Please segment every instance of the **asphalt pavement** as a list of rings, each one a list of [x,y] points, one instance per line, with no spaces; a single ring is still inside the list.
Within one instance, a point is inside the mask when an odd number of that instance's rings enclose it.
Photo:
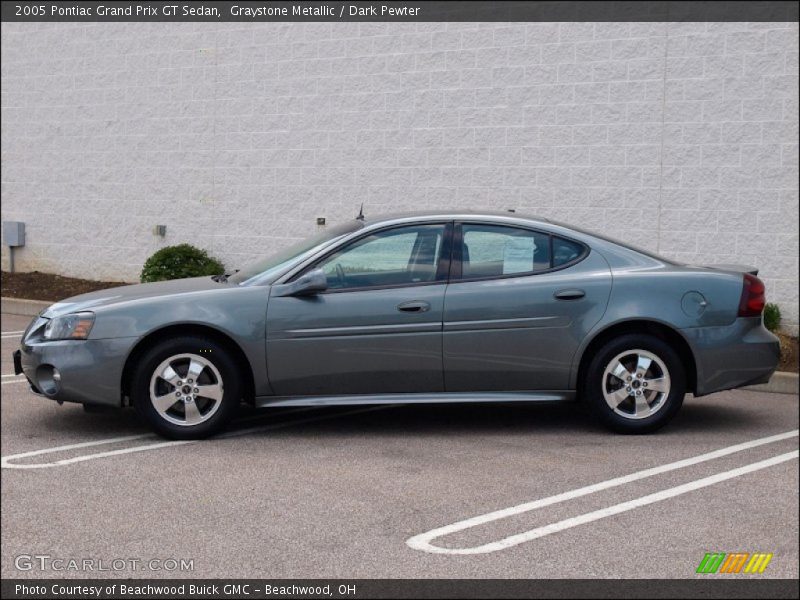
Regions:
[[[3,578],[43,577],[486,578],[693,578],[706,552],[766,552],[774,555],[762,575],[723,575],[727,577],[798,577],[798,396],[744,391],[724,392],[701,398],[688,397],[679,416],[659,434],[622,437],[605,431],[578,405],[492,404],[242,410],[235,424],[222,436],[201,442],[175,443],[153,436],[130,409],[88,414],[78,405],[63,405],[35,396],[13,372],[11,355],[29,318],[2,315],[2,544],[0,570]],[[94,570],[71,569],[68,560],[88,561]],[[192,565],[182,570],[170,560]]]

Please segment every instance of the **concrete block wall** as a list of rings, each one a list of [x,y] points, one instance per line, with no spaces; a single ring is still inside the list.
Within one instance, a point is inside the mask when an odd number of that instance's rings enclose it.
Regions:
[[[27,246],[16,254],[17,267],[99,279],[135,280],[146,257],[160,246],[187,241],[205,248],[233,268],[314,232],[318,215],[333,223],[354,217],[363,201],[367,215],[425,208],[515,209],[565,221],[641,245],[681,261],[703,264],[733,262],[759,265],[771,300],[780,304],[788,330],[798,331],[798,28],[796,23],[390,23],[2,24],[2,218],[27,222]],[[166,239],[152,236],[155,224],[167,225]]]

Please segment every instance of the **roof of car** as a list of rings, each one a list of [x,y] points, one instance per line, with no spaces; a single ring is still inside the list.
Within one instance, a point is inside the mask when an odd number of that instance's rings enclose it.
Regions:
[[[364,215],[363,220],[364,225],[368,227],[395,222],[399,224],[405,221],[412,222],[416,219],[425,220],[454,220],[485,219],[489,221],[503,221],[508,224],[518,224],[522,222],[535,225],[541,225],[544,230],[577,239],[586,243],[590,240],[607,244],[611,244],[627,251],[631,251],[670,264],[677,264],[648,250],[637,247],[617,239],[612,238],[565,223],[542,217],[522,213],[507,211],[442,210],[439,211],[418,211],[384,214],[378,214],[373,217]]]
[[[444,210],[434,211],[413,211],[371,215],[367,214],[363,216],[365,224],[370,224],[381,223],[389,221],[419,218],[427,220],[441,218],[451,219],[468,218],[481,218],[494,219],[498,218],[513,219],[518,219],[536,222],[547,223],[552,223],[550,219],[513,211],[485,211],[463,210]]]

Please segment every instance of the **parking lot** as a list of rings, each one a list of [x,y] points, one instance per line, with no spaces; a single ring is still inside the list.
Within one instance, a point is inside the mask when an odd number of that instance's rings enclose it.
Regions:
[[[766,552],[774,555],[762,577],[798,577],[798,397],[738,390],[686,401],[682,412],[668,428],[651,436],[619,436],[603,431],[579,405],[463,405],[244,410],[228,434],[201,442],[170,442],[150,434],[130,409],[87,415],[79,405],[60,405],[33,395],[14,373],[10,357],[29,318],[4,315],[2,342],[2,577],[152,577],[631,578],[691,578],[706,552]],[[192,559],[192,572],[124,570],[100,573],[16,568],[19,554],[68,559]]]

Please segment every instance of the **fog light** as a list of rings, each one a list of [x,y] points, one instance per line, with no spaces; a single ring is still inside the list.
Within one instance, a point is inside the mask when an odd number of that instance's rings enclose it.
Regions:
[[[45,364],[38,367],[36,371],[37,387],[45,394],[49,396],[55,395],[60,390],[61,378],[60,372],[54,366]]]

